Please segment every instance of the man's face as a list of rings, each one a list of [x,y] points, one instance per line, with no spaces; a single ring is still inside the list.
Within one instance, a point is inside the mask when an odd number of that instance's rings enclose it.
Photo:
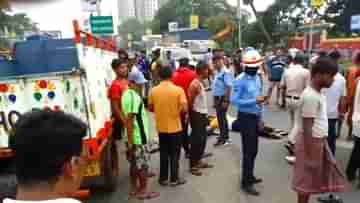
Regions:
[[[206,68],[202,70],[200,75],[201,79],[207,79],[209,76],[209,68]]]
[[[321,80],[321,86],[324,88],[330,88],[334,81],[335,75],[336,74],[324,74],[320,76]]]
[[[123,77],[123,78],[127,77],[128,69],[128,65],[127,63],[123,63],[121,64],[120,64],[116,70],[116,71],[117,76]]]
[[[217,70],[221,69],[224,65],[224,60],[222,59],[218,59],[214,60],[214,66]]]

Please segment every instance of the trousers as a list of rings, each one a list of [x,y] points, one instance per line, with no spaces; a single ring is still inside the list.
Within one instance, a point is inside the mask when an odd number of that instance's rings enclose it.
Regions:
[[[229,138],[229,129],[227,117],[227,109],[224,109],[222,103],[223,105],[223,97],[215,97],[214,101],[215,105],[217,119],[219,124],[220,134],[219,140],[228,140]]]
[[[328,135],[327,140],[331,151],[335,156],[336,149],[337,127],[337,125],[338,119],[328,119]]]
[[[179,165],[181,146],[182,136],[181,132],[177,133],[171,133],[173,134],[165,133],[159,133],[160,153],[160,174],[159,181],[167,181],[169,178],[169,167],[170,169],[170,181],[172,182],[176,182],[179,178]]]
[[[299,103],[300,103],[299,99],[290,98],[286,98],[286,102],[290,118],[291,126],[288,137],[288,141],[289,139],[290,143],[295,144],[296,140],[296,137],[299,131],[299,125],[298,127],[299,119]]]
[[[240,125],[240,130],[242,141],[242,152],[243,156],[242,161],[242,179],[241,183],[243,187],[251,186],[255,178],[254,173],[255,166],[255,162],[258,152],[258,144],[259,128],[258,124],[260,120],[260,117],[254,114],[244,113],[238,112],[238,118]]]
[[[346,173],[346,174],[349,179],[353,179],[356,177],[356,173],[360,168],[360,138],[356,137],[355,138],[355,143],[351,154],[350,159],[347,166]]]
[[[202,158],[204,154],[206,146],[207,140],[207,129],[206,131],[207,123],[207,116],[208,115],[193,111],[191,112],[190,113],[190,120],[191,128],[192,128],[190,140],[191,140],[190,145],[190,167],[193,167],[197,165]]]

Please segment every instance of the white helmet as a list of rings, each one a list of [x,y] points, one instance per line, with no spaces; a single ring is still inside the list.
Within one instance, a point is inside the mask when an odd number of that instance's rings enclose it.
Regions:
[[[261,66],[264,62],[263,58],[259,53],[258,51],[254,50],[250,50],[246,52],[245,52],[243,56],[243,65],[246,67],[257,67]]]

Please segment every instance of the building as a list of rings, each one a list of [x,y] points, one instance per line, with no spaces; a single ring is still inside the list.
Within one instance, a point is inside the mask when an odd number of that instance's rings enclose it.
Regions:
[[[158,2],[158,7],[160,8],[166,4],[169,0],[157,0]]]
[[[134,18],[136,17],[135,4],[135,0],[118,0],[118,8],[119,24],[120,24],[130,18]]]
[[[138,20],[142,22],[149,21],[153,20],[154,16],[155,16],[158,9],[158,0],[135,0],[135,14]]]

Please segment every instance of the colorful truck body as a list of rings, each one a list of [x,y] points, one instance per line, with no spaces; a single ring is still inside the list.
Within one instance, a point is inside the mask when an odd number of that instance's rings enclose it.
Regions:
[[[13,61],[0,60],[0,160],[11,159],[17,153],[10,150],[9,143],[12,129],[17,119],[25,112],[35,109],[42,109],[61,110],[72,114],[80,118],[88,124],[88,134],[84,140],[90,162],[85,174],[84,187],[104,187],[111,190],[115,188],[118,171],[118,159],[115,143],[111,137],[112,130],[111,107],[106,93],[115,76],[111,68],[111,61],[118,56],[113,41],[106,41],[96,38],[90,34],[81,32],[75,21],[75,39],[35,40],[20,42],[15,45]]]

